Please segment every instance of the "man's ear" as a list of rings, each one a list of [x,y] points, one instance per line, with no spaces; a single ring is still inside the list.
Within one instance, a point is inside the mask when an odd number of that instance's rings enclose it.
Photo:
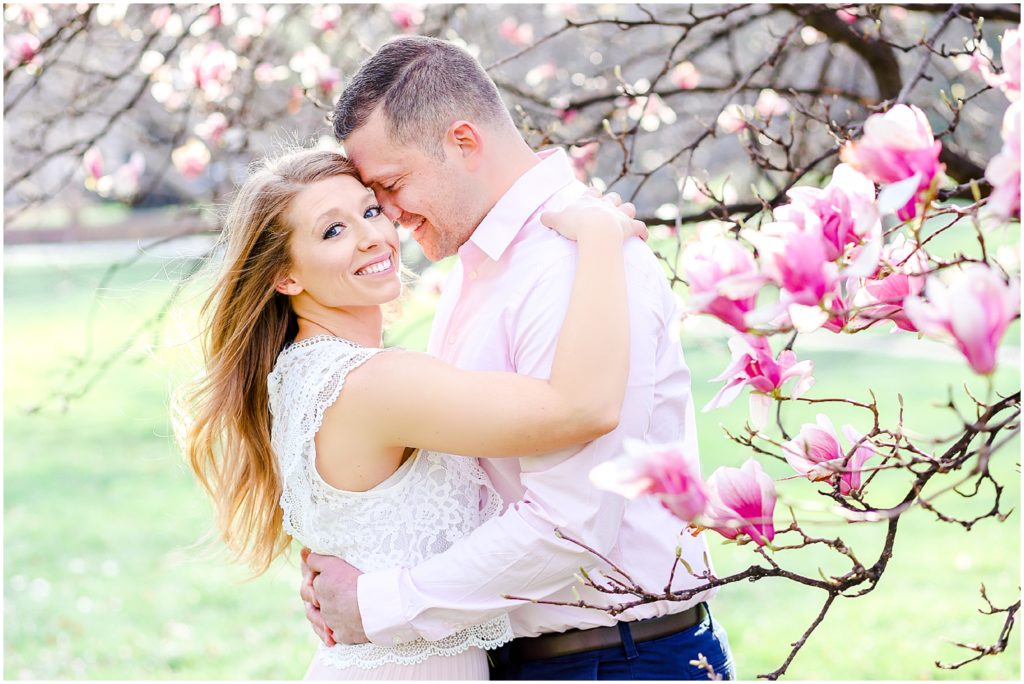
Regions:
[[[275,284],[275,290],[280,293],[291,296],[300,294],[304,289],[298,281],[293,278],[291,274],[286,274],[279,279]]]
[[[483,140],[480,130],[472,123],[464,120],[460,120],[453,123],[447,130],[446,141],[456,148],[458,154],[469,170],[476,170],[482,162]]]

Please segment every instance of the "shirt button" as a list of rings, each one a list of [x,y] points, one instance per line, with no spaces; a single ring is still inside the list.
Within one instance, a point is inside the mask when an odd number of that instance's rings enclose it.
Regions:
[[[470,280],[476,280],[478,276],[478,272],[474,270],[469,273],[469,276]]]
[[[449,337],[447,341],[449,345],[454,345],[456,340],[456,339],[454,335]]]

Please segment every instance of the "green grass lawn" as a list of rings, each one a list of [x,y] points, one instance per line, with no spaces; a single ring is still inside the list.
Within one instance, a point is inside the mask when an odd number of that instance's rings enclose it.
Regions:
[[[68,385],[65,376],[85,350],[85,318],[102,271],[99,267],[18,266],[5,270],[4,591],[4,676],[13,679],[299,678],[317,644],[304,619],[296,590],[299,578],[294,560],[278,562],[264,577],[248,582],[246,570],[192,544],[208,529],[210,510],[174,447],[168,416],[168,390],[181,375],[173,316],[160,341],[145,336],[88,393],[62,410],[59,402],[44,402],[39,411],[27,413],[58,389],[74,390],[86,375]],[[1016,512],[1003,524],[987,519],[968,534],[919,510],[905,516],[890,568],[872,595],[839,602],[790,668],[790,679],[1017,679],[1021,669],[1018,633],[1008,652],[953,672],[934,669],[932,661],[957,659],[961,654],[948,641],[993,643],[1003,621],[979,615],[978,583],[984,582],[996,604],[1007,605],[1019,597],[1019,517]],[[950,414],[934,407],[950,385],[982,386],[961,363],[880,354],[884,338],[857,351],[821,349],[800,354],[817,362],[815,396],[837,396],[874,387],[886,418],[891,422],[898,392],[906,399],[908,426],[927,434],[951,429]],[[791,583],[771,580],[729,586],[714,599],[714,615],[727,626],[742,678],[775,669],[819,608],[823,595]],[[102,296],[92,337],[97,360],[119,346],[167,293],[165,264],[149,262],[124,272]],[[722,437],[721,424],[737,431],[746,416],[745,396],[727,409],[698,416],[704,472],[722,464],[738,465],[748,456]],[[723,338],[685,339],[698,408],[708,401],[719,385],[708,383],[729,361]],[[822,524],[811,531],[848,539],[866,562],[873,561],[883,533],[879,526]],[[992,459],[1012,506],[1019,502],[1018,444],[1012,444]],[[711,544],[719,575],[744,568],[752,561],[749,548],[721,545],[715,536]],[[809,482],[793,480],[779,485],[785,501],[823,501]],[[792,561],[804,572],[839,570],[832,561],[807,554]],[[413,348],[422,347],[425,329],[397,325],[396,341]],[[1007,366],[996,376],[997,391],[1019,388],[1019,368]],[[954,495],[943,500],[944,510],[962,513],[978,506]],[[864,430],[865,415],[835,411],[837,425],[848,420]],[[898,495],[899,483],[879,482],[882,497]],[[798,418],[813,419],[814,409],[794,406]],[[423,312],[412,305],[406,320],[422,319]],[[1006,342],[1017,345],[1020,330],[1015,326]],[[787,475],[785,468],[770,464],[773,475]]]

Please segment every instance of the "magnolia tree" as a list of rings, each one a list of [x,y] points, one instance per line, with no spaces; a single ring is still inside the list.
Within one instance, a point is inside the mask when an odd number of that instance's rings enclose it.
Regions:
[[[1009,458],[1019,432],[1020,391],[950,389],[948,433],[923,436],[904,428],[904,408],[883,412],[865,380],[839,397],[817,396],[814,376],[830,373],[799,357],[807,335],[872,335],[884,328],[916,345],[947,344],[981,377],[992,379],[1006,329],[1019,317],[1020,95],[1019,9],[1008,5],[549,5],[539,6],[299,5],[5,5],[5,214],[10,221],[28,221],[37,207],[83,196],[141,205],[157,194],[179,199],[186,234],[219,229],[212,212],[243,176],[249,162],[285,142],[333,146],[327,116],[346,79],[376,46],[394,34],[414,32],[456,41],[478,56],[506,98],[524,135],[534,146],[566,145],[580,178],[632,199],[651,228],[651,242],[689,317],[715,318],[731,330],[732,363],[716,378],[723,386],[704,409],[711,412],[749,395],[749,418],[741,432],[729,432],[738,467],[719,467],[703,481],[680,445],[629,445],[624,455],[589,474],[597,485],[628,497],[656,496],[692,534],[706,531],[749,549],[750,567],[726,577],[705,573],[686,591],[673,591],[672,578],[691,569],[678,559],[663,590],[642,587],[603,557],[603,573],[581,573],[581,581],[609,595],[607,605],[572,604],[616,613],[656,600],[687,600],[708,589],[775,577],[824,594],[820,610],[775,670],[761,677],[780,678],[838,599],[867,595],[887,570],[904,513],[918,508],[967,531],[985,519],[1005,520],[1010,512],[991,458]],[[862,551],[841,536],[822,538],[809,532],[807,513],[824,497],[835,521],[873,523],[882,542]],[[960,644],[969,652],[950,669],[1005,650],[1021,602],[993,604],[982,589],[983,609],[1004,625],[995,644]],[[789,560],[798,549],[823,549],[845,564],[846,572],[808,576]],[[405,257],[420,272],[419,295],[435,296],[442,276],[406,242]],[[775,461],[802,484],[781,507],[775,481],[763,465]],[[952,514],[942,504],[950,492],[984,501],[983,512],[966,519]],[[79,395],[123,349],[82,361]],[[812,424],[794,421],[795,404],[813,404],[819,413]],[[167,304],[143,323],[136,334],[160,330]],[[836,430],[834,417],[851,409],[861,418]]]

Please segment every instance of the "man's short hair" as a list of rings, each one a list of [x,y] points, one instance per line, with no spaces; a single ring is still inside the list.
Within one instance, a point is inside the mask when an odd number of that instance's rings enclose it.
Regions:
[[[397,143],[405,145],[415,143],[440,158],[445,133],[452,122],[463,118],[482,123],[497,123],[511,120],[495,85],[476,59],[465,50],[446,41],[422,36],[402,36],[387,42],[362,64],[340,97],[334,110],[333,125],[336,138],[343,141],[366,122],[375,109],[380,105],[391,136]]]

